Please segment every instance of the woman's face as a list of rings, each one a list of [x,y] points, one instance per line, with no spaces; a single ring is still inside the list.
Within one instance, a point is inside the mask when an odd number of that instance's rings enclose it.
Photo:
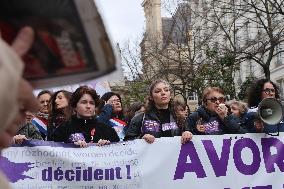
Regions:
[[[237,106],[239,105],[233,104],[230,106],[232,114],[237,116],[238,117],[242,116],[241,115],[240,108]]]
[[[266,82],[263,87],[261,95],[261,99],[270,98],[268,97],[275,98],[275,93],[276,91],[274,87],[270,82]]]
[[[51,96],[50,94],[46,93],[44,94],[43,94],[40,96],[38,98],[40,105],[40,112],[44,113],[48,113],[48,106]]]
[[[220,104],[225,102],[225,98],[224,95],[216,91],[213,91],[207,96],[206,101],[206,107],[209,111],[216,112],[217,109],[219,105]]]
[[[80,99],[77,104],[75,109],[77,113],[77,117],[82,118],[89,118],[94,116],[95,114],[95,102],[93,98],[88,94],[84,94]]]
[[[175,112],[177,116],[178,117],[182,119],[186,119],[188,115],[188,111],[186,106],[185,108],[181,106],[177,106],[175,109]]]
[[[164,83],[162,82],[160,82],[154,87],[151,93],[152,99],[154,102],[157,108],[167,108],[170,100],[170,87]]]
[[[118,96],[115,95],[111,97],[110,100],[112,101],[113,111],[114,113],[118,113],[122,111],[122,107],[120,99],[119,100]]]
[[[63,92],[60,92],[56,95],[55,104],[56,109],[60,109],[64,108],[68,106],[68,101]]]

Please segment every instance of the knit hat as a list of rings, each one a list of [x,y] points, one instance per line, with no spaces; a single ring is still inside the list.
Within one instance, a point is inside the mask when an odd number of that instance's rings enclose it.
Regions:
[[[16,116],[18,112],[19,107],[18,102],[18,91],[19,83],[22,77],[23,63],[17,54],[0,38],[0,83],[1,81],[0,88],[0,132],[2,132],[12,121]]]

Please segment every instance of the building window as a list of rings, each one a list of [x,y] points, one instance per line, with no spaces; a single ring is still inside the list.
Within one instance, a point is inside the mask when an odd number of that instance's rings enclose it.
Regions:
[[[192,100],[197,101],[198,100],[198,96],[197,93],[193,92],[189,92],[189,90],[187,96],[188,100]]]
[[[283,103],[284,99],[284,78],[283,78],[281,79],[280,79],[276,81],[278,86],[279,86],[279,91],[280,95],[279,93],[280,99]]]
[[[276,47],[276,54],[277,52],[276,60],[276,64],[280,65],[284,63],[283,62],[284,55],[282,51],[284,51],[284,47],[283,43],[279,43]]]

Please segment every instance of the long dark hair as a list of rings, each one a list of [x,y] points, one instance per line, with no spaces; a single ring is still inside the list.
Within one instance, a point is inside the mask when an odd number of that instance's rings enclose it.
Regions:
[[[60,114],[64,116],[66,121],[69,120],[72,114],[72,108],[70,104],[70,101],[72,94],[71,92],[64,90],[59,90],[52,94],[49,105],[49,122],[52,123],[54,122],[58,114]],[[67,100],[68,102],[68,106],[62,109],[58,109],[57,110],[55,100],[56,102],[56,96],[61,92],[62,92],[64,96]]]
[[[278,99],[279,99],[279,90],[275,83],[267,79],[258,79],[260,80],[256,80],[251,86],[248,91],[247,98],[248,96],[248,107],[257,107],[262,100],[261,97],[262,91],[265,83],[271,83],[273,86],[275,90],[275,98]]]
[[[174,100],[171,104],[171,109],[173,110],[173,114],[174,118],[175,119],[178,126],[181,130],[184,130],[186,126],[187,122],[187,119],[182,120],[178,114],[177,116],[177,109],[178,107],[182,107],[184,110],[187,109],[188,106],[187,106],[186,102],[185,102],[178,100]]]

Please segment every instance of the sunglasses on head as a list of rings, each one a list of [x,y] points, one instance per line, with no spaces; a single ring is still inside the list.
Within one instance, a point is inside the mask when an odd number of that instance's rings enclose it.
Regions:
[[[217,103],[215,102],[219,101],[219,103],[224,103],[225,101],[225,97],[221,97],[217,98],[218,97],[213,97],[208,99],[206,99],[212,102],[213,103]]]
[[[269,88],[267,88],[262,91],[265,92],[267,94],[275,93],[275,89]]]

